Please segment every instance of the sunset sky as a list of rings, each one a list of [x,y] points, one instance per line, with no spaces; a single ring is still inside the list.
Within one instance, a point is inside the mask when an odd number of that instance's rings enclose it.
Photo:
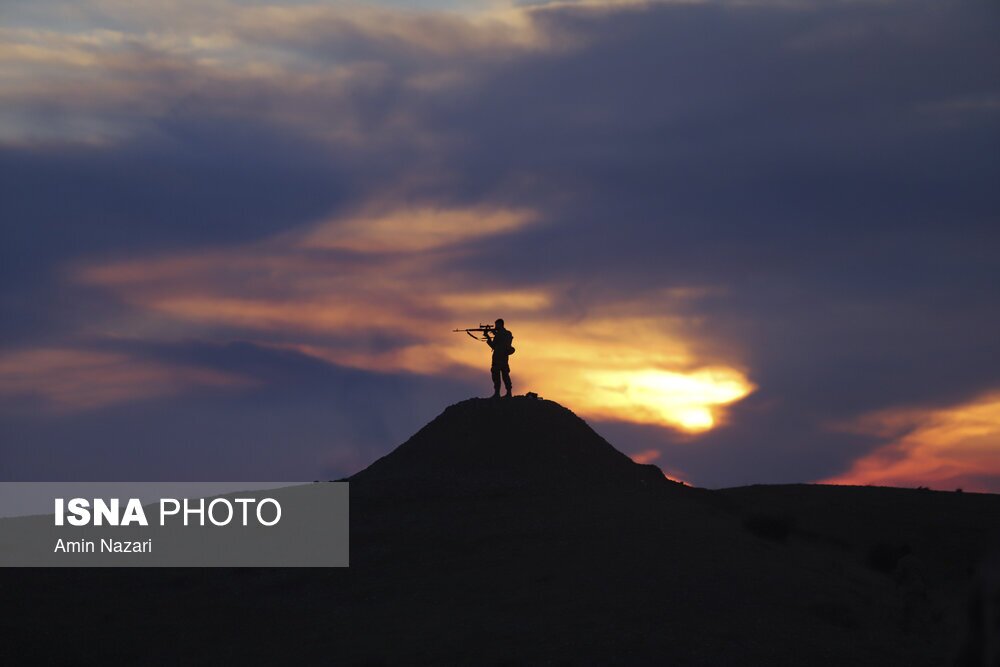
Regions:
[[[533,391],[575,410],[622,451],[693,484],[707,486],[822,481],[1000,492],[1000,39],[1000,5],[992,1],[804,0],[633,2],[259,2],[247,0],[7,0],[0,10],[0,479],[41,481],[333,479],[353,473],[396,446],[452,402],[491,393],[488,348],[452,331],[505,317],[518,351],[511,359],[515,393]]]

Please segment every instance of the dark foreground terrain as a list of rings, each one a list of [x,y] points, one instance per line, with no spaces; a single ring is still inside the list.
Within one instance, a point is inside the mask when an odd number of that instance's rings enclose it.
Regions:
[[[609,445],[572,413],[552,402],[519,398],[505,401],[469,400],[451,407],[402,446],[351,479],[351,568],[326,570],[5,570],[2,574],[6,664],[89,664],[104,659],[131,664],[309,663],[375,665],[436,664],[473,665],[917,665],[988,664],[981,651],[993,637],[968,612],[984,559],[997,548],[1000,496],[867,487],[779,486],[707,491],[670,482],[653,466],[638,466]]]

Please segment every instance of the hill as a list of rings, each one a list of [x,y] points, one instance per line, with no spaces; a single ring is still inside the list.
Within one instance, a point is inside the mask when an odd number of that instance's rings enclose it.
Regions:
[[[19,611],[11,636],[44,655],[73,662],[83,655],[146,663],[319,660],[347,665],[607,665],[948,665],[956,661],[965,630],[965,599],[975,565],[990,549],[1000,511],[1000,497],[910,490],[812,486],[758,487],[710,492],[669,481],[655,467],[634,464],[569,411],[553,402],[523,399],[473,400],[452,406],[394,451],[351,478],[351,568],[340,570],[105,570],[4,572],[5,600]]]
[[[367,491],[376,487],[381,492],[394,494],[418,492],[433,489],[439,492],[461,492],[473,494],[518,489],[542,492],[589,486],[625,488],[663,483],[663,473],[655,466],[637,464],[613,447],[570,410],[552,401],[522,397],[501,400],[473,398],[451,406],[392,452],[349,479]]]

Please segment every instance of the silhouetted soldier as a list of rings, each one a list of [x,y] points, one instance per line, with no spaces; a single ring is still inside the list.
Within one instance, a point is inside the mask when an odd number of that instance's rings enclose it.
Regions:
[[[499,398],[501,377],[506,390],[504,397],[511,397],[512,386],[509,365],[509,355],[513,352],[512,343],[513,337],[511,332],[504,327],[504,322],[502,318],[495,321],[495,328],[492,332],[494,338],[490,338],[490,332],[485,333],[486,343],[493,349],[491,371],[494,388],[493,398]]]

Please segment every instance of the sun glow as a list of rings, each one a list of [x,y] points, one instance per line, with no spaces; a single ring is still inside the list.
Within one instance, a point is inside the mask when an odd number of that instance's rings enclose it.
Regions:
[[[480,373],[488,393],[490,349],[450,330],[504,316],[515,335],[516,354],[511,360],[516,392],[531,391],[564,403],[585,417],[665,426],[689,432],[705,431],[720,424],[726,407],[754,390],[743,369],[729,362],[695,353],[686,333],[697,323],[671,314],[672,307],[705,292],[694,288],[658,290],[589,302],[582,314],[572,285],[550,284],[510,285],[454,268],[453,260],[475,255],[474,242],[516,232],[539,218],[533,211],[472,208],[447,209],[419,207],[414,209],[384,209],[355,218],[321,221],[311,228],[240,247],[81,267],[78,280],[110,290],[139,311],[170,322],[173,335],[231,335],[266,346],[290,349],[336,364],[376,372],[405,372],[471,379]],[[119,327],[105,333],[127,337],[138,334]]]
[[[965,404],[940,409],[900,409],[876,413],[844,428],[850,431],[889,438],[888,443],[854,462],[849,471],[824,481],[836,484],[866,484],[908,486],[927,486],[943,489],[963,488],[967,490],[993,492],[1000,474],[1000,393],[991,393]]]
[[[623,301],[580,322],[566,323],[546,311],[518,313],[516,319],[509,317],[508,322],[515,335],[516,354],[511,359],[513,375],[517,386],[566,403],[588,418],[660,425],[695,433],[718,426],[726,406],[748,395],[755,388],[740,369],[719,364],[704,363],[691,352],[687,343],[676,332],[680,323],[667,316],[635,315],[651,310],[642,298],[631,302]],[[487,351],[463,337],[449,340],[444,351],[451,363],[481,370],[488,361]]]
[[[712,408],[731,403],[747,395],[753,387],[738,373],[727,368],[707,368],[688,373],[650,369],[630,371],[591,371],[584,373],[584,380],[594,389],[592,410],[596,413],[605,412],[612,416],[630,415],[630,420],[676,426],[688,431],[700,431],[712,428],[717,423]]]

